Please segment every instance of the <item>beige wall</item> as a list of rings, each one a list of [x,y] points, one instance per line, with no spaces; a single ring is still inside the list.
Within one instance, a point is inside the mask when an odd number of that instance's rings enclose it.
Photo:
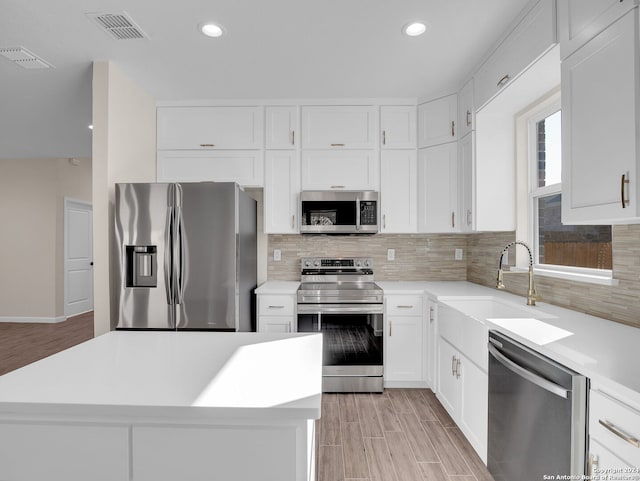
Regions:
[[[95,62],[93,72],[93,163],[94,221],[94,257],[95,261],[94,278],[94,328],[96,336],[112,330],[110,292],[114,289],[109,271],[113,236],[113,218],[114,184],[120,182],[152,182],[156,180],[156,113],[155,100],[139,86],[125,75],[118,66],[110,62]]]
[[[68,159],[18,159],[13,160],[0,160],[0,223],[3,227],[3,234],[0,238],[1,265],[0,272],[0,319],[27,320],[40,317],[42,321],[62,320],[64,315],[64,197],[91,202],[91,160],[78,158],[79,166],[72,165]]]
[[[640,327],[640,225],[612,226],[613,277],[619,280],[619,286],[604,286],[538,276],[536,276],[536,289],[542,301],[611,320]],[[499,253],[507,243],[515,240],[515,234],[511,232],[502,232],[470,235],[468,245],[469,252],[467,280],[491,287],[495,286]],[[527,288],[527,275],[505,276],[505,284],[508,291],[521,295],[525,295]]]

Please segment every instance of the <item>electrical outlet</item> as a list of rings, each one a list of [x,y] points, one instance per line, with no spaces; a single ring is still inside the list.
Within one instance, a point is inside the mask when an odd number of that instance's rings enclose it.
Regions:
[[[455,260],[463,260],[463,249],[457,248],[455,250]]]
[[[274,249],[273,254],[273,259],[276,263],[277,262],[281,261],[281,250],[279,249]]]
[[[395,259],[395,249],[388,249],[387,252],[387,260],[392,261],[396,260]]]

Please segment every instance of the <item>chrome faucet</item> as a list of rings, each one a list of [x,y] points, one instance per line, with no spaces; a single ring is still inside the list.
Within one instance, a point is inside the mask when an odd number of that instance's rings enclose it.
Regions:
[[[522,245],[527,249],[529,257],[529,268],[528,272],[529,280],[529,285],[527,295],[527,305],[535,306],[537,298],[534,285],[533,258],[532,252],[529,246],[524,241],[515,241],[506,245],[501,252],[498,271],[496,289],[505,289],[505,286],[503,282],[503,277],[505,273],[510,274],[514,274],[518,272],[504,272],[502,268],[504,256],[510,247],[516,245]]]

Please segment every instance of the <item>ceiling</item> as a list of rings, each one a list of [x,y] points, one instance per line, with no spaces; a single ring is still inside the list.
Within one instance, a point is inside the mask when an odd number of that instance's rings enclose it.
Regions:
[[[182,0],[173,2],[109,0],[0,0],[0,47],[23,46],[56,68],[43,70],[27,70],[0,56],[0,158],[91,157],[91,62],[107,60],[114,62],[158,101],[229,99],[421,97],[453,92],[529,0]],[[88,13],[120,13],[125,11],[149,37],[143,40],[114,40],[84,14]],[[206,38],[197,29],[198,23],[212,20],[224,26],[227,34],[218,39]],[[414,18],[428,23],[427,34],[414,38],[401,35],[401,26]]]

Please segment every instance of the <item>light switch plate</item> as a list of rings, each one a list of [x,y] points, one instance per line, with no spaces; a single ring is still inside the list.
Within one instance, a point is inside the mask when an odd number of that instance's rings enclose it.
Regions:
[[[463,260],[463,249],[459,248],[456,248],[455,251],[455,260]]]
[[[387,260],[392,261],[396,260],[395,259],[395,249],[388,249],[387,252]]]
[[[273,254],[273,259],[276,263],[277,262],[281,261],[281,250],[279,249],[274,249]]]

